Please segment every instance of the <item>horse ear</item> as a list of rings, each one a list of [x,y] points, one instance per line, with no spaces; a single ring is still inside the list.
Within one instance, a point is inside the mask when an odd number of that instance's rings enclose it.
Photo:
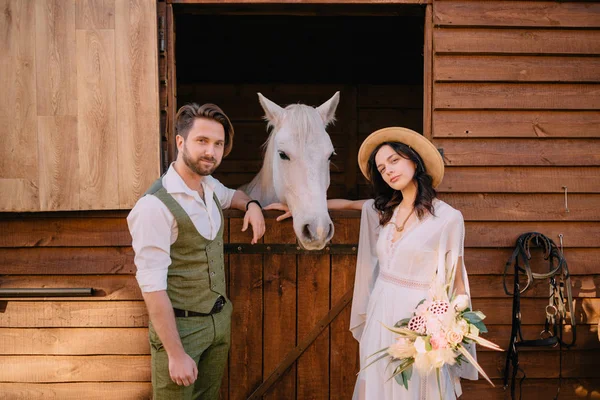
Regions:
[[[259,101],[266,115],[265,116],[266,118],[271,124],[276,125],[279,120],[281,115],[284,109],[264,96],[259,92],[258,93]]]
[[[321,116],[323,121],[326,126],[335,121],[335,112],[339,102],[339,91],[337,91],[329,100],[317,108],[317,110]]]

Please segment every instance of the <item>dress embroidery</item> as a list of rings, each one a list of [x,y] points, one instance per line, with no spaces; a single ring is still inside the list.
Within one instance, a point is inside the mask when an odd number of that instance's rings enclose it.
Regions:
[[[383,271],[381,271],[379,276],[382,280],[404,287],[414,289],[426,290],[430,288],[431,282],[422,282],[414,280],[405,279],[394,276]]]

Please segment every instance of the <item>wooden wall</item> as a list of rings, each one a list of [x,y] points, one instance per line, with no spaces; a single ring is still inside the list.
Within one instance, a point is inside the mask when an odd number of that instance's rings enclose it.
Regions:
[[[77,0],[8,0],[2,2],[0,53],[2,58],[0,113],[0,191],[5,194],[0,200],[0,211],[86,210],[131,208],[139,196],[159,174],[159,150],[156,5],[154,0],[129,1]]]
[[[600,47],[600,2],[478,1],[434,1],[433,6],[433,52],[432,130],[434,142],[443,149],[447,169],[439,196],[463,212],[466,220],[466,261],[475,298],[474,307],[489,310],[490,335],[506,346],[510,333],[510,298],[503,293],[500,275],[518,234],[537,230],[559,243],[559,233],[564,235],[565,254],[572,275],[574,294],[577,298],[577,346],[562,353],[563,386],[560,398],[594,398],[600,391],[600,346],[597,334],[600,294],[598,283],[600,271]],[[524,398],[553,399],[559,374],[559,352],[556,348],[523,352],[522,365],[528,378],[523,382]],[[524,336],[535,339],[542,329],[547,292],[543,285],[537,285],[524,300],[523,320],[527,324]],[[505,355],[482,352],[493,378],[500,378]],[[485,381],[466,385],[474,396],[490,396]],[[565,208],[565,186],[568,193],[568,213]],[[502,388],[492,391],[501,399]]]

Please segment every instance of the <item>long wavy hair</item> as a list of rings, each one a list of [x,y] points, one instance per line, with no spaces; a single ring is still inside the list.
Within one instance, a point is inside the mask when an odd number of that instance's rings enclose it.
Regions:
[[[434,211],[433,201],[436,197],[437,193],[432,184],[433,179],[427,172],[422,159],[419,154],[410,147],[400,142],[384,142],[377,146],[371,154],[368,161],[368,168],[369,178],[374,196],[374,208],[380,212],[380,224],[384,225],[389,222],[393,214],[395,208],[403,199],[402,192],[394,190],[384,180],[377,168],[375,157],[380,148],[386,145],[390,146],[398,155],[413,162],[416,166],[415,174],[413,178],[417,188],[417,193],[414,205],[417,216],[420,220],[427,212],[435,216]]]

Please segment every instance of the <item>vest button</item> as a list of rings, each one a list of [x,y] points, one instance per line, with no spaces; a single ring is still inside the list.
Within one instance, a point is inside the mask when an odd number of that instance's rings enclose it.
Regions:
[[[215,274],[215,272],[213,271],[209,274],[212,276],[216,275]]]

